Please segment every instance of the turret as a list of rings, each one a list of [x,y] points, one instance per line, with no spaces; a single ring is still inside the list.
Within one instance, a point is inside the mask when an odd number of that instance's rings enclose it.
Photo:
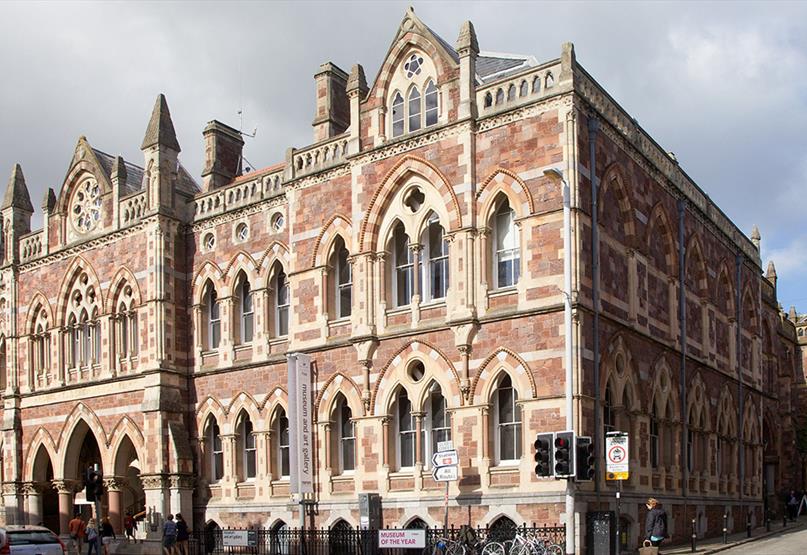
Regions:
[[[477,113],[475,100],[476,96],[475,91],[476,61],[479,51],[478,43],[474,27],[470,21],[466,21],[462,25],[456,45],[456,50],[460,59],[459,92],[459,118],[476,117]]]
[[[161,93],[156,100],[141,147],[144,154],[144,165],[146,173],[149,208],[153,210],[162,209],[173,213],[174,197],[174,190],[177,178],[178,155],[181,150],[177,139],[165,96]]]
[[[26,183],[20,165],[16,163],[11,174],[0,210],[2,214],[3,228],[3,264],[15,263],[18,261],[19,247],[19,238],[30,231],[31,217],[34,211]]]
[[[774,288],[775,291],[777,282],[777,276],[775,266],[773,261],[769,261],[766,272],[765,277],[771,284]]]

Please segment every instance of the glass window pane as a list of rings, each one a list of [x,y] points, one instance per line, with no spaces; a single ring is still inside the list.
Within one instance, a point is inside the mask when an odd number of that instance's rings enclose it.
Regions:
[[[354,439],[343,439],[342,444],[342,451],[343,471],[351,471],[355,469]]]
[[[396,137],[402,135],[404,131],[404,121],[403,98],[400,93],[396,93],[393,100],[392,109],[392,115],[393,137]]]
[[[425,110],[426,126],[436,125],[438,118],[438,92],[436,87],[433,82],[430,81],[425,90]]]
[[[243,341],[247,343],[252,341],[253,337],[253,313],[248,314],[244,315],[243,322],[243,327],[242,331],[243,337]]]
[[[410,92],[408,106],[409,104],[409,132],[419,130],[421,126],[420,111],[421,113],[421,100],[419,91],[415,88]]]
[[[339,317],[346,317],[351,315],[352,290],[352,286],[348,285],[340,287],[339,294]]]
[[[409,432],[401,434],[401,442],[400,440],[401,453],[400,457],[401,463],[401,467],[409,467],[414,466],[414,441],[415,437],[414,433]]]

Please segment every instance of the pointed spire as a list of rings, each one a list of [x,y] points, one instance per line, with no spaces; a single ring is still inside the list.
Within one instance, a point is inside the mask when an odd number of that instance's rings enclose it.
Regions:
[[[176,136],[165,96],[161,93],[157,97],[147,129],[141,146],[141,150],[157,145],[161,145],[171,149],[177,152],[181,151]]]
[[[368,90],[368,87],[364,70],[362,64],[353,64],[347,83],[346,90],[349,93],[356,91],[360,92],[360,97],[364,96]]]
[[[755,224],[752,229],[751,237],[750,237],[752,242],[757,250],[761,249],[760,248],[761,236],[758,228]]]
[[[795,323],[797,318],[796,308],[792,304],[789,310],[788,316],[791,321]]]
[[[455,47],[458,53],[464,50],[470,50],[475,54],[479,54],[479,49],[478,42],[474,27],[471,21],[465,21],[462,25],[458,39]]]
[[[52,212],[56,204],[56,197],[53,188],[48,188],[44,196],[42,203],[42,210],[48,212]]]
[[[31,202],[30,197],[20,164],[15,164],[10,177],[8,183],[3,202],[2,209],[13,207],[32,213],[34,210]]]
[[[767,268],[766,275],[765,277],[769,279],[772,278],[776,278],[777,276],[775,266],[773,261],[772,260],[768,262]]]

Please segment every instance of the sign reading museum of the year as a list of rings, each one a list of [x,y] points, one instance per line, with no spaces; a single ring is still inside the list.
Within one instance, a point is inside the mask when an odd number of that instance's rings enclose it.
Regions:
[[[379,530],[379,548],[404,548],[421,549],[425,548],[425,530],[413,530],[396,529],[392,530]]]
[[[257,545],[257,535],[255,530],[222,530],[222,543],[224,547],[253,547]]]
[[[628,434],[623,432],[609,432],[606,436],[605,457],[606,455],[606,478],[609,480],[627,480],[629,476],[629,441]]]
[[[289,463],[291,492],[303,494],[313,492],[313,455],[312,432],[312,395],[310,359],[308,354],[297,353],[288,356],[288,382],[289,410],[288,414],[289,428]]]

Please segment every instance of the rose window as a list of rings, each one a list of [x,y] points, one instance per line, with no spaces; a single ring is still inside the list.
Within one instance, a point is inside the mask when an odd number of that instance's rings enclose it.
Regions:
[[[71,208],[72,220],[75,227],[79,232],[88,232],[95,228],[101,218],[101,205],[102,203],[100,187],[96,181],[89,179],[80,184],[74,195]]]
[[[422,68],[423,62],[423,57],[417,54],[412,54],[404,65],[404,69],[406,72],[406,76],[409,80],[416,75],[420,74]]]

